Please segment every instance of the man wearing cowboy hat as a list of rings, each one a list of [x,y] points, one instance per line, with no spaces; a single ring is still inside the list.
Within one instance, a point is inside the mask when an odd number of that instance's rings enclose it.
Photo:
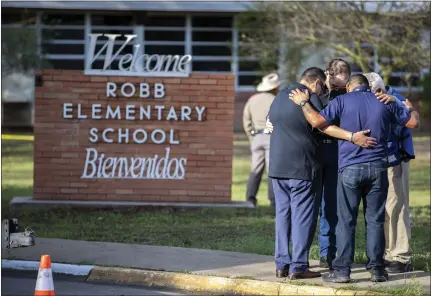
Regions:
[[[257,203],[256,197],[265,167],[268,169],[269,161],[269,156],[270,136],[264,132],[266,119],[268,112],[280,85],[278,74],[272,73],[262,78],[261,82],[257,87],[258,93],[249,98],[244,108],[243,115],[243,127],[250,141],[252,157],[252,163],[251,172],[248,181],[246,195],[246,200],[252,202],[255,207]],[[271,180],[268,177],[268,198],[272,207],[275,205],[274,198],[274,194]]]

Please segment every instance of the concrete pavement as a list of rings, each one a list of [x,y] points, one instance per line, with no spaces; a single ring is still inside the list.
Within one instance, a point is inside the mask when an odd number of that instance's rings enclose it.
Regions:
[[[179,295],[190,295],[190,292],[185,292],[173,290],[157,288],[149,288],[137,286],[123,285],[118,285],[107,283],[89,283],[85,281],[85,278],[69,276],[62,276],[54,275],[54,286],[56,295],[81,295],[85,296],[92,295],[153,295],[170,295],[174,296]],[[36,272],[29,273],[27,272],[8,272],[2,271],[2,278],[1,282],[2,288],[2,295],[7,296],[30,295],[34,295],[35,284],[37,276]]]
[[[284,280],[276,279],[274,275],[275,269],[272,256],[268,256],[221,251],[195,249],[185,248],[114,243],[93,242],[57,239],[48,239],[38,238],[34,247],[19,249],[14,249],[2,253],[2,259],[31,260],[39,261],[41,254],[50,254],[53,262],[113,266],[150,270],[178,272],[186,272],[190,274],[218,276],[232,278],[243,278],[261,280],[273,282],[283,282]],[[430,273],[419,271],[398,275],[390,275],[390,281],[378,284],[370,283],[369,274],[365,270],[363,265],[354,265],[352,272],[352,277],[355,281],[354,285],[358,288],[365,289],[380,287],[401,287],[414,281],[418,282],[423,288],[426,293],[430,294]],[[319,285],[340,288],[346,287],[345,285],[324,283],[319,277],[318,279],[302,280],[303,284]],[[327,270],[316,268],[318,261],[310,261],[311,267],[315,270],[327,272]]]

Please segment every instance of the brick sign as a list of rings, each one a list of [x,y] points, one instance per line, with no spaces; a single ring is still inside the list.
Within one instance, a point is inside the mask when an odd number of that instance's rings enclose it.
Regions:
[[[34,198],[40,200],[48,199],[63,200],[96,200],[182,202],[231,202],[234,101],[234,76],[218,74],[191,74],[185,78],[96,76],[84,75],[83,71],[43,70],[39,73],[44,83],[36,89],[35,112]]]

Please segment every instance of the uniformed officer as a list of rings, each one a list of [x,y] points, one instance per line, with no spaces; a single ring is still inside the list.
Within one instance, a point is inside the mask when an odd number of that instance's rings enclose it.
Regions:
[[[263,77],[261,82],[257,87],[258,93],[249,98],[243,110],[243,127],[250,141],[252,157],[251,173],[249,175],[246,194],[247,201],[252,202],[255,207],[257,203],[256,197],[265,167],[268,169],[269,159],[270,135],[264,133],[266,117],[276,94],[277,94],[280,84],[278,75],[274,73]],[[272,207],[275,205],[273,187],[270,179],[268,176],[268,198]]]

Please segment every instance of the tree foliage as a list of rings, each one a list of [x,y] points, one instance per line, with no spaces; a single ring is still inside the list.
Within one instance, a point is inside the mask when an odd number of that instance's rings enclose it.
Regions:
[[[300,58],[306,54],[305,50],[314,50],[320,47],[332,50],[332,57],[338,56],[347,58],[364,72],[371,71],[374,67],[374,63],[378,62],[382,75],[387,82],[392,72],[406,71],[410,73],[417,72],[429,65],[430,53],[429,44],[421,41],[424,30],[430,30],[430,2],[354,2],[350,1],[318,2],[297,2],[287,1],[262,3],[256,5],[255,9],[240,15],[238,23],[239,28],[245,31],[239,36],[242,50],[263,60],[268,57],[268,52],[279,48],[280,41],[284,40],[296,49],[292,55],[287,57],[291,67],[301,63]],[[377,56],[377,61],[372,58],[376,52]]]

